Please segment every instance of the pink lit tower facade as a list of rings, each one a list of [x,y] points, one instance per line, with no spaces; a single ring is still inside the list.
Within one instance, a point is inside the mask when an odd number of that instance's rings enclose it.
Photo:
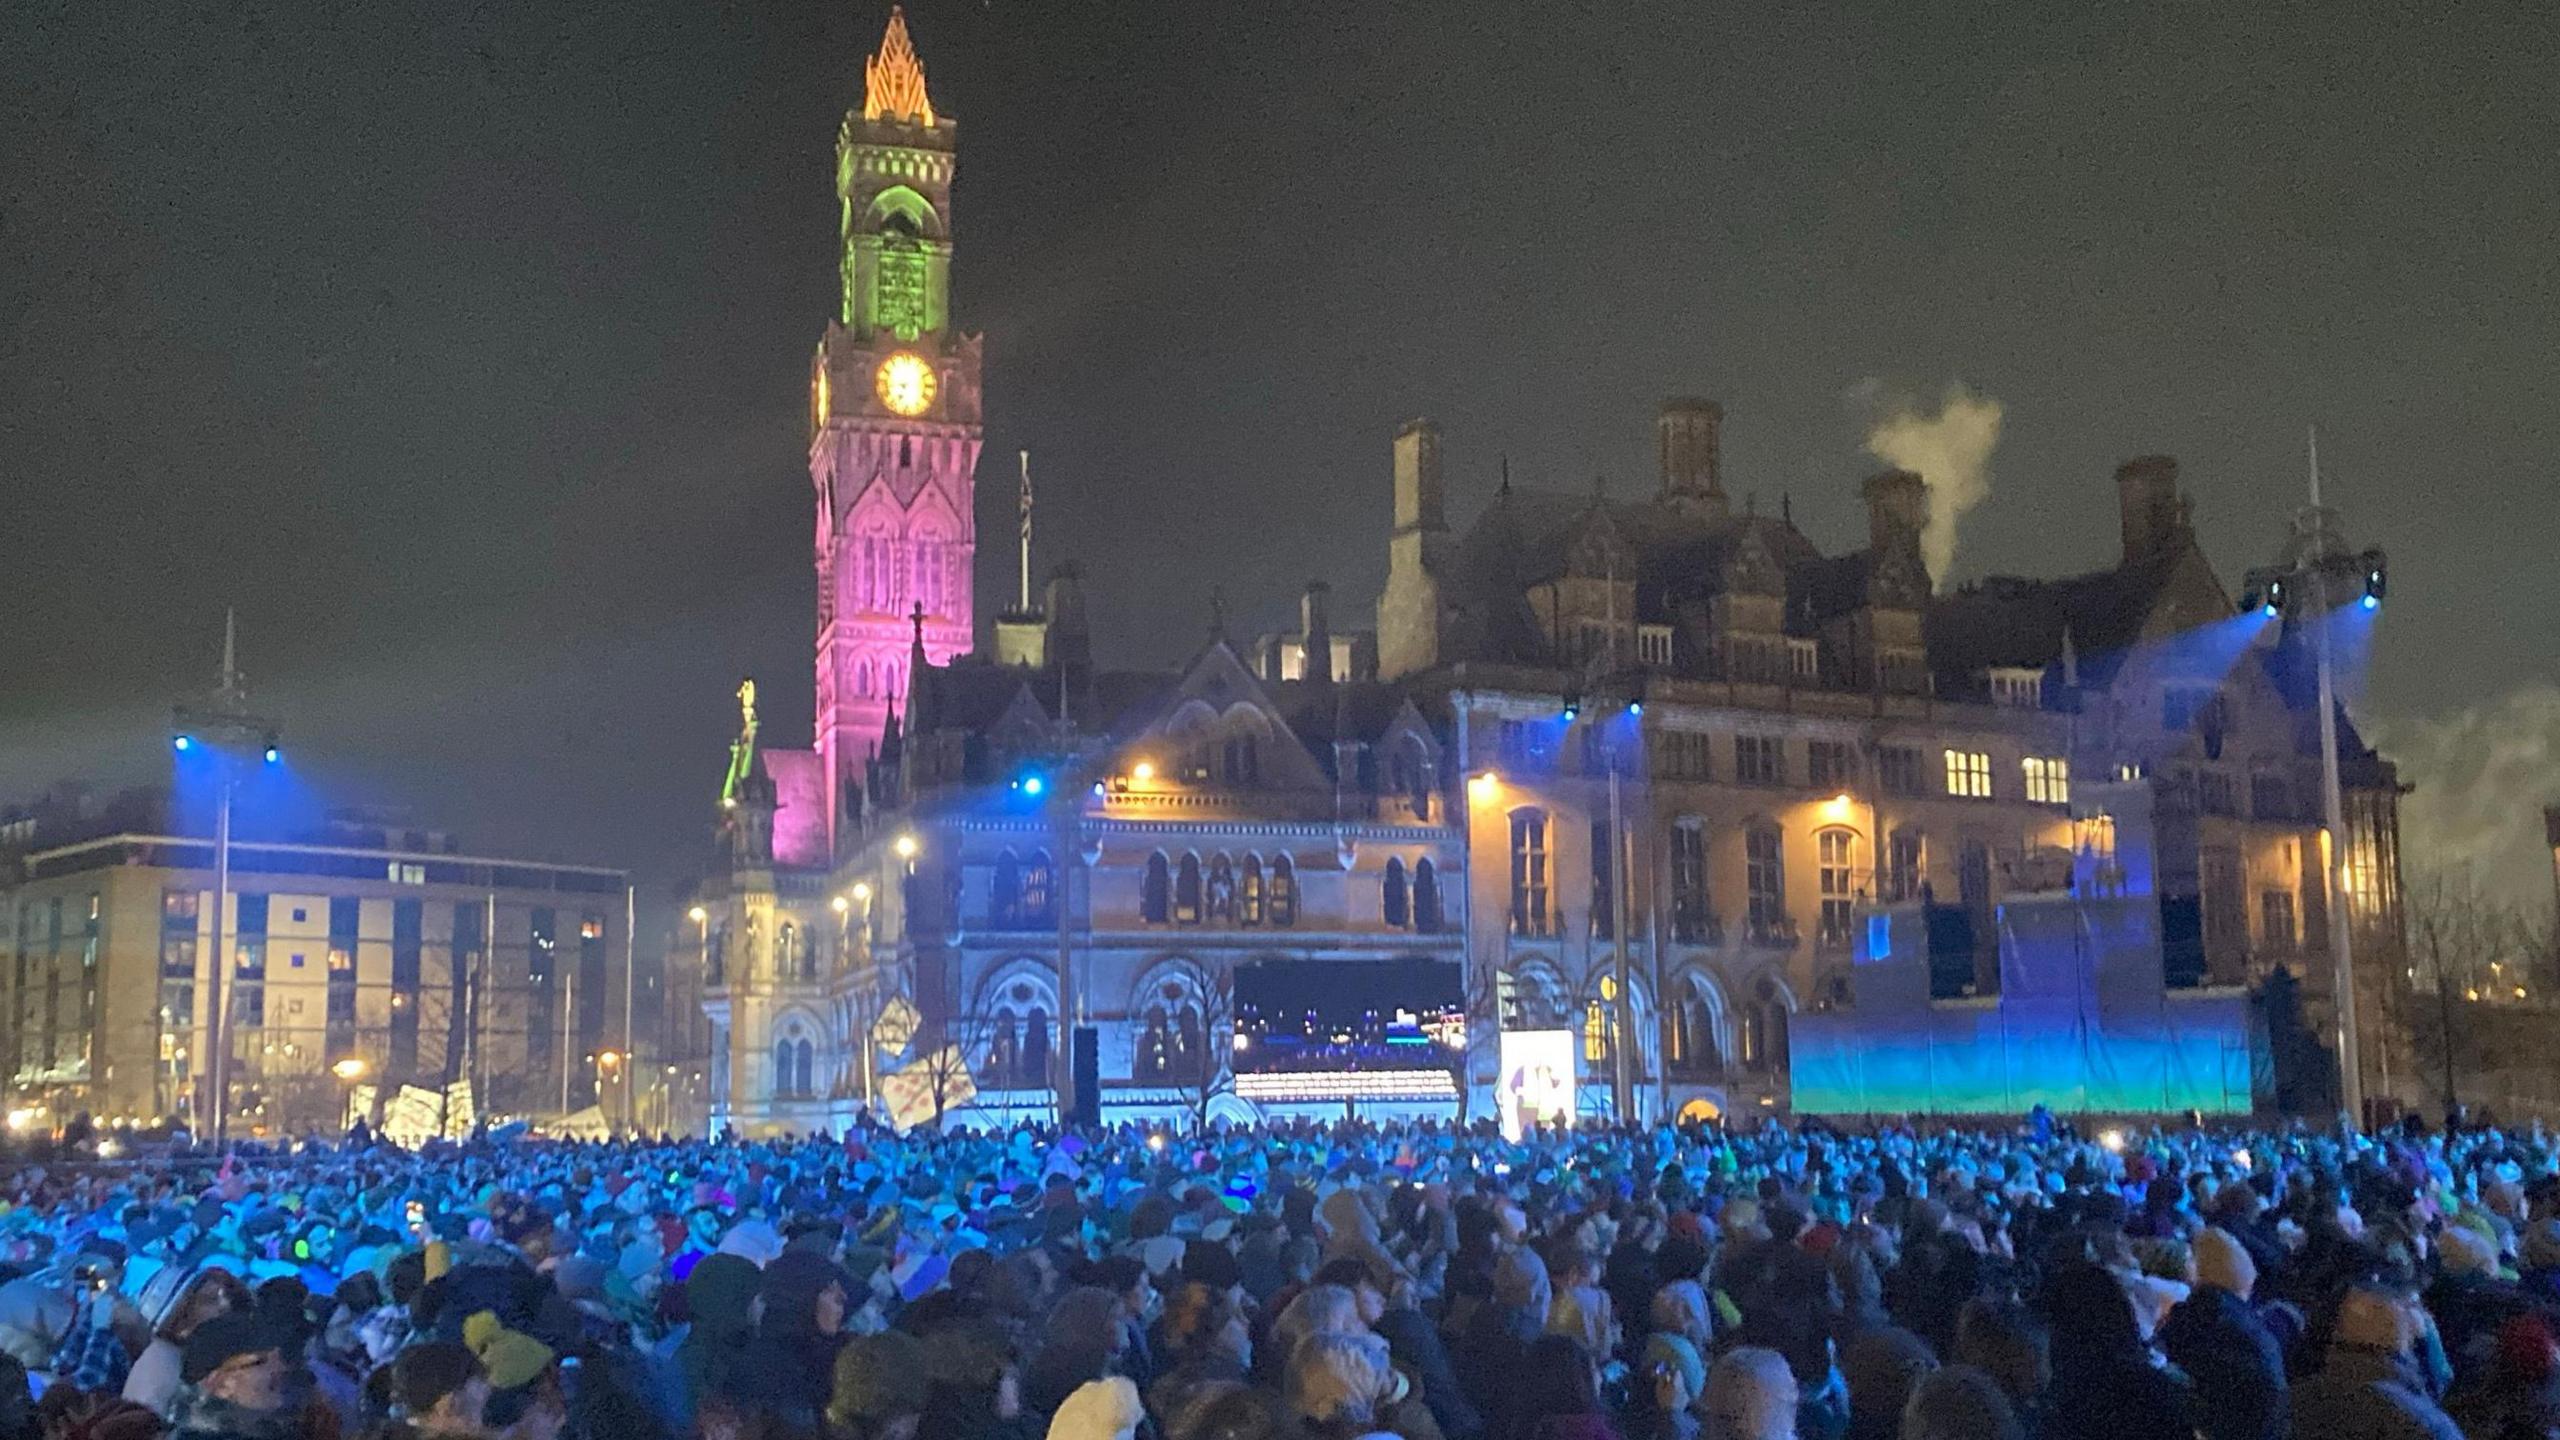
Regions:
[[[815,492],[817,569],[816,746],[829,797],[830,842],[894,714],[903,710],[914,646],[936,665],[973,648],[974,472],[981,445],[981,338],[954,330],[949,300],[956,123],[934,109],[902,12],[893,9],[879,52],[866,60],[864,101],[841,125],[835,186],[840,200],[841,306],[818,348],[812,378],[810,470]]]

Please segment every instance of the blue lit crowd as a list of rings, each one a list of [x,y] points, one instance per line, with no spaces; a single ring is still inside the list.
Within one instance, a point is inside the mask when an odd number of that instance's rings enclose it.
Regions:
[[[2076,1440],[2197,1435],[2222,1440],[2560,1436],[2560,1151],[2543,1131],[2163,1128],[2088,1133],[2040,1114],[2002,1128],[1579,1129],[1506,1140],[1484,1125],[972,1132],[569,1144],[517,1138],[404,1150],[359,1137],[341,1144],[10,1161],[0,1181],[0,1440],[1136,1440]]]

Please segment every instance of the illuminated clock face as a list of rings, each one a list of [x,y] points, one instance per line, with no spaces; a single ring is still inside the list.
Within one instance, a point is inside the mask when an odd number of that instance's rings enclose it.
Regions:
[[[911,353],[899,352],[886,358],[876,371],[875,384],[879,399],[892,413],[910,417],[922,414],[932,403],[937,383],[934,371],[924,359]]]

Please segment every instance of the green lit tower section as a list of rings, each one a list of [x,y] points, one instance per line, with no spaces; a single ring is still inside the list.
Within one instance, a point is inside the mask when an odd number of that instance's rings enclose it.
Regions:
[[[840,828],[893,714],[905,713],[914,641],[935,665],[973,647],[974,473],[981,443],[981,339],[952,330],[949,292],[956,123],[935,111],[902,12],[893,9],[879,51],[865,61],[865,100],[842,123],[837,150],[842,296],[813,364],[810,468],[815,491],[818,606],[816,673],[817,745],[831,795],[831,836]]]

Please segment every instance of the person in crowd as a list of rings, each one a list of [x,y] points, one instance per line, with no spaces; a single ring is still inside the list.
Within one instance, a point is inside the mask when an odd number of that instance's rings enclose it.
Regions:
[[[2417,1349],[2427,1322],[2409,1300],[2376,1286],[2359,1285],[2344,1293],[2337,1306],[2333,1330],[2319,1371],[2301,1384],[2294,1399],[2294,1435],[2302,1440],[2459,1440],[2461,1431],[2434,1399]]]
[[[2157,1335],[2163,1355],[2193,1382],[2198,1423],[2207,1440],[2282,1440],[2289,1427],[2289,1390],[2280,1343],[2250,1303],[2258,1281],[2255,1261],[2248,1249],[2231,1233],[2210,1226],[2196,1233],[2192,1248],[2195,1288],[2172,1308]]]
[[[2094,1440],[2131,1440],[2187,1433],[2197,1427],[2187,1383],[2156,1365],[2138,1329],[2133,1303],[2117,1273],[2089,1260],[2072,1260],[2045,1281],[2042,1299],[2049,1332],[2052,1378],[2042,1421],[2043,1433]]]

